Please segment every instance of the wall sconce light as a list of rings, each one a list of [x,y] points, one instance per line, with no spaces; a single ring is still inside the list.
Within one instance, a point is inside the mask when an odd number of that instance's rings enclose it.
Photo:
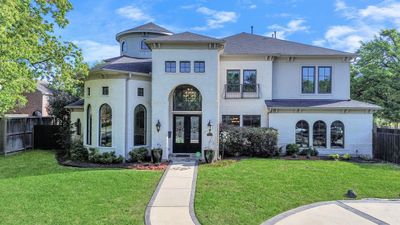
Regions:
[[[158,120],[156,124],[157,133],[158,132],[159,132],[161,128],[161,124],[159,120]]]
[[[212,131],[211,133],[212,125],[210,119],[207,125],[209,130],[208,131],[207,136],[213,136]]]

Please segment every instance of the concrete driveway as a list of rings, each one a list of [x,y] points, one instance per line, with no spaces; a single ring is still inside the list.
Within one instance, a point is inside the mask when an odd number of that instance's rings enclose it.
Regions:
[[[400,200],[363,199],[365,200],[348,200],[324,202],[316,203],[300,207],[286,212],[276,216],[262,223],[262,225],[341,225],[389,225],[400,225]]]

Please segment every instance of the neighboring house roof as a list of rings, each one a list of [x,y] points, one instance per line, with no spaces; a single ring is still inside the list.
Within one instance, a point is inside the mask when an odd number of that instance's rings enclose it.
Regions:
[[[289,108],[301,108],[322,109],[367,109],[378,110],[382,107],[372,104],[358,101],[354,100],[342,100],[320,99],[275,99],[273,100],[266,100],[265,102],[268,108],[276,108],[280,109]]]
[[[53,93],[53,91],[50,87],[49,89],[49,84],[47,82],[43,81],[39,81],[38,80],[36,89],[42,93],[42,94],[47,95],[52,95]]]
[[[174,33],[154,23],[150,22],[149,23],[126,30],[116,34],[116,38],[118,42],[120,38],[123,35],[131,33],[153,33],[160,34],[171,35]]]
[[[278,56],[282,55],[295,56],[342,56],[353,57],[357,55],[351,53],[324,48],[305,44],[268,37],[252,34],[247,33],[243,32],[235,35],[224,38],[225,42],[224,55],[269,55]]]
[[[120,57],[116,57],[104,60],[105,63],[99,65],[92,69],[95,70],[114,70],[128,72],[132,72],[149,74],[151,72],[152,68],[152,63],[151,59],[138,58],[127,56],[118,56]]]
[[[168,36],[162,36],[154,38],[147,39],[145,43],[224,43],[224,40],[218,39],[211,37],[203,35],[193,33],[189,32],[182,32],[184,33],[180,33]]]
[[[83,99],[79,99],[79,100],[70,104],[66,106],[65,107],[65,108],[70,109],[79,108],[83,108],[84,106],[84,101]]]

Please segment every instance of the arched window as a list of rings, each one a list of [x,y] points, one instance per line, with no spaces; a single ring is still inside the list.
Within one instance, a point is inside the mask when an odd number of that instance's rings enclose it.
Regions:
[[[121,52],[126,52],[126,43],[124,40],[121,44]]]
[[[99,112],[100,116],[99,117],[99,122],[100,128],[99,139],[100,146],[105,147],[111,147],[112,145],[112,111],[111,107],[107,104],[104,104],[100,107]]]
[[[75,124],[76,128],[76,133],[77,135],[81,135],[81,120],[78,118]]]
[[[326,147],[326,124],[322,121],[316,121],[313,126],[313,146],[316,147]]]
[[[309,145],[309,126],[307,122],[303,120],[297,122],[295,130],[296,134],[296,144],[297,144],[301,147],[308,147]]]
[[[176,88],[173,95],[173,110],[176,111],[201,111],[202,109],[202,98],[200,92],[194,87],[190,85],[181,85]]]
[[[88,105],[87,108],[87,113],[86,124],[87,122],[86,131],[87,131],[86,136],[86,141],[87,145],[92,145],[92,114],[91,105]]]
[[[135,146],[142,145],[146,145],[146,139],[147,121],[146,108],[142,105],[138,105],[135,107],[134,114],[134,144]]]
[[[344,148],[344,133],[345,135],[344,124],[340,121],[334,121],[331,125],[331,148]]]

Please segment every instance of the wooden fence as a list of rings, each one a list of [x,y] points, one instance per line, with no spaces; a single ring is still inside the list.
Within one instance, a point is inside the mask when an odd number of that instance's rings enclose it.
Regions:
[[[34,136],[33,131],[35,125],[48,125],[53,123],[53,117],[4,117],[0,119],[0,153],[6,154],[27,149],[32,148],[34,141]]]
[[[400,129],[380,128],[375,128],[374,133],[374,158],[382,160],[389,162],[400,164]]]

